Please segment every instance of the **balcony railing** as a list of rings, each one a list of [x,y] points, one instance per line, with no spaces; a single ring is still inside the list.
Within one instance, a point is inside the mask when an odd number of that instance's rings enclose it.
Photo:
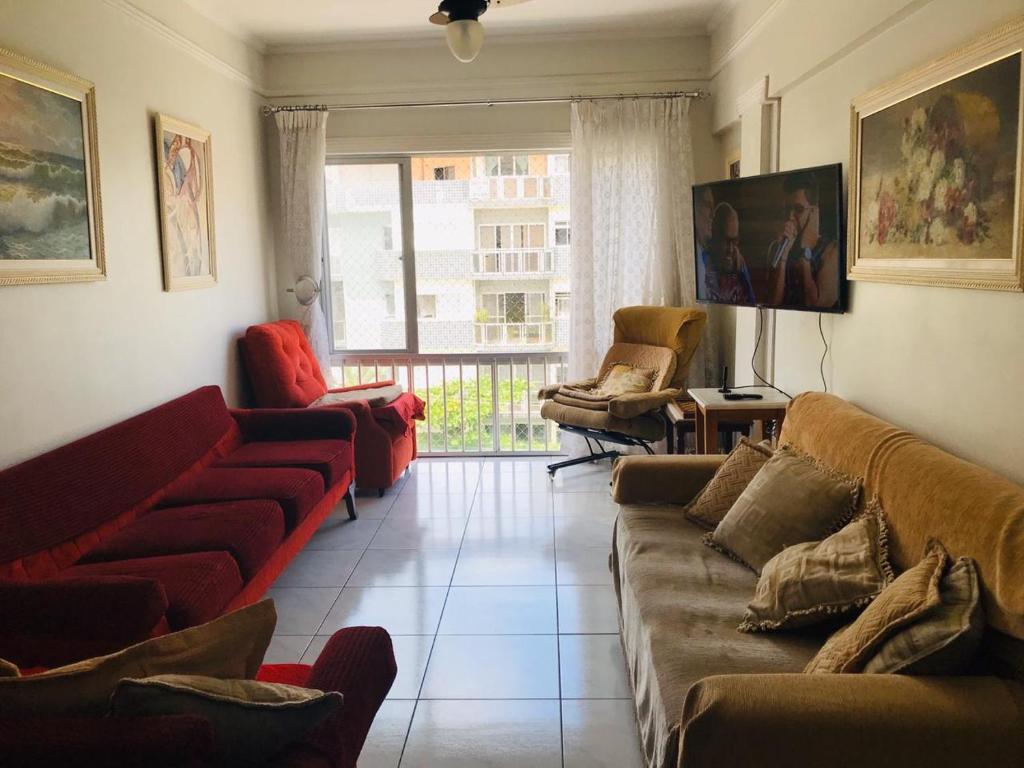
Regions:
[[[553,249],[485,249],[473,251],[473,272],[475,277],[490,278],[533,276],[546,276],[553,275],[555,271],[555,255]]]
[[[416,421],[418,452],[424,455],[445,455],[548,454],[560,451],[558,426],[541,419],[536,393],[539,388],[566,380],[566,355],[555,353],[517,353],[507,354],[390,356],[367,354],[333,356],[333,370],[338,386],[349,386],[392,379],[425,400],[426,421]]]
[[[549,201],[555,199],[555,186],[552,176],[495,176],[493,177],[478,177],[471,180],[468,193],[472,202],[509,202],[520,203],[524,201]]]
[[[516,347],[549,345],[554,342],[554,327],[552,322],[548,321],[511,323],[499,322],[474,322],[476,344],[482,346]]]

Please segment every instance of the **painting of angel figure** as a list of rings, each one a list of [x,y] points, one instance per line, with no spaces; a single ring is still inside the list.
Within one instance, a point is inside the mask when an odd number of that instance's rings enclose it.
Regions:
[[[95,118],[95,93],[93,83],[0,48],[0,285],[101,280],[105,275]]]
[[[211,138],[209,132],[197,126],[162,115],[156,115],[156,137],[164,282],[164,289],[168,291],[204,287],[215,284],[217,278],[215,253]]]
[[[854,157],[851,172],[851,277],[857,279],[890,278],[895,282],[1021,290],[1020,216],[1022,56],[1020,44],[1024,29],[1016,23],[929,66],[854,102]]]

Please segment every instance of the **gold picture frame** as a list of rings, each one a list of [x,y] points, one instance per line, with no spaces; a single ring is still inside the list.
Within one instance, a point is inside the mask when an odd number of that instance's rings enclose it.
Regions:
[[[96,119],[95,87],[92,82],[4,48],[0,48],[0,96],[6,107],[0,118],[0,209],[0,286],[105,280],[106,276]]]
[[[851,159],[849,171],[848,241],[848,276],[853,280],[1008,291],[1024,291],[1022,248],[1024,237],[1024,162],[1024,18],[1018,18],[926,65],[858,97],[851,102]]]
[[[217,284],[214,205],[212,173],[213,162],[212,141],[210,132],[196,125],[159,113],[154,120],[164,290],[168,292],[209,287]]]

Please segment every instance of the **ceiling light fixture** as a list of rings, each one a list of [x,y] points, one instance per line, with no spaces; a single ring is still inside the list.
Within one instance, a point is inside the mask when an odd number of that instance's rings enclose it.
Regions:
[[[479,19],[492,4],[496,7],[501,7],[518,4],[526,0],[441,0],[437,11],[429,17],[429,22],[446,27],[446,36],[449,48],[454,57],[461,62],[468,63],[475,60],[483,47],[485,35],[484,28]]]

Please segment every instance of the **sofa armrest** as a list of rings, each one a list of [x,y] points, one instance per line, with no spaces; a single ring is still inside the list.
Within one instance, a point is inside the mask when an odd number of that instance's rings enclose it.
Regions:
[[[168,715],[147,717],[56,717],[0,718],[0,754],[5,768],[36,768],[40,766],[91,766],[95,768],[174,768],[208,766],[214,755],[214,734],[212,724],[204,718],[193,715]]]
[[[351,627],[335,632],[312,667],[306,686],[317,690],[341,692],[345,702],[339,710],[318,725],[300,741],[290,746],[273,761],[273,765],[293,768],[322,765],[338,768],[354,768],[371,725],[397,674],[397,668],[390,636],[384,629],[377,627]]]
[[[658,409],[677,399],[682,391],[678,389],[666,389],[655,392],[641,392],[624,394],[611,399],[608,403],[608,411],[612,416],[623,419],[632,419]]]
[[[684,705],[679,765],[686,768],[815,766],[892,768],[917,765],[933,768],[976,765],[992,768],[1024,765],[1024,685],[997,677],[914,677],[898,675],[831,675],[779,674],[714,676],[697,682],[689,691]]]
[[[727,456],[716,455],[684,455],[628,456],[621,457],[615,465],[612,473],[613,497],[619,504],[634,503],[659,503],[686,504],[694,498],[713,476]]]
[[[96,576],[65,578],[59,577],[38,581],[1,581],[0,587],[0,657],[15,662],[22,668],[59,666],[86,658],[114,652],[151,636],[168,609],[168,600],[162,585],[154,579],[126,576]]]
[[[327,392],[331,393],[339,393],[369,390],[392,386],[397,383],[393,380],[380,381],[350,386],[330,388]]]
[[[231,413],[247,442],[329,439],[351,440],[356,430],[356,420],[347,410],[334,408],[315,408],[311,409],[233,409]]]

